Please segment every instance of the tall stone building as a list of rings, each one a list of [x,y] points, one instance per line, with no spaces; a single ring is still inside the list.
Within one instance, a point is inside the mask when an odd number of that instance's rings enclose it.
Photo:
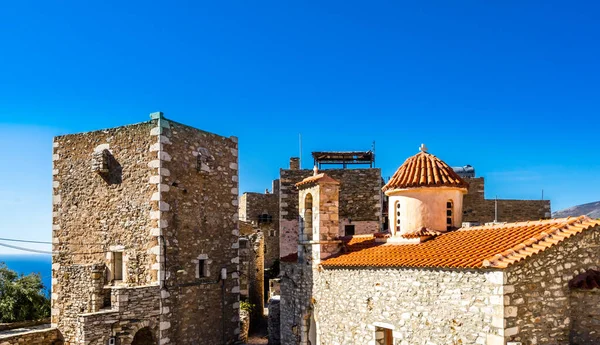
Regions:
[[[551,217],[551,204],[550,200],[526,200],[504,199],[486,199],[484,189],[485,185],[485,181],[484,177],[476,177],[475,170],[472,166],[468,165],[462,167],[454,167],[453,169],[469,185],[468,192],[464,197],[463,217],[463,221],[471,223],[505,222],[515,222],[531,220],[547,219]]]
[[[463,218],[463,199],[469,185],[445,163],[422,148],[420,152],[406,161],[382,189],[389,198],[390,233],[339,237],[339,221],[342,207],[341,183],[326,172],[316,172],[296,184],[298,191],[297,211],[301,218],[298,254],[282,258],[280,313],[281,344],[366,344],[373,345],[446,344],[528,345],[539,344],[600,344],[600,336],[597,327],[600,321],[600,221],[582,217],[498,224],[465,228],[460,228]]]
[[[279,180],[274,180],[272,192],[267,191],[263,194],[261,193],[247,192],[241,195],[239,208],[240,212],[240,221],[250,222],[259,230],[264,234],[264,268],[271,268],[279,258],[279,206],[278,208],[279,195],[278,191],[279,185]]]
[[[340,202],[338,229],[338,236],[369,234],[380,232],[383,226],[384,216],[382,211],[386,201],[381,189],[383,182],[380,168],[338,168],[321,170],[340,182],[339,198]],[[285,257],[289,255],[295,255],[298,251],[298,243],[300,224],[300,219],[298,211],[298,191],[296,184],[304,179],[313,175],[313,170],[300,169],[297,158],[290,158],[290,169],[280,169],[280,187],[279,202],[280,256]],[[326,164],[326,160],[319,160],[315,159],[316,165]],[[334,152],[339,155],[343,155],[343,152]],[[324,151],[316,154],[325,155]]]
[[[123,127],[56,137],[54,141],[53,170],[53,251],[59,253],[53,257],[52,276],[52,322],[61,334],[66,344],[106,345],[153,344],[227,344],[235,341],[239,332],[238,186],[238,146],[236,137],[223,137],[168,120],[160,113],[153,113],[150,121]]]

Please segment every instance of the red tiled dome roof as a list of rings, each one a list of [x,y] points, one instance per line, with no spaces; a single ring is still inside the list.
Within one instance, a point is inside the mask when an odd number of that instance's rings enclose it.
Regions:
[[[454,170],[443,161],[429,153],[422,151],[406,160],[398,169],[386,185],[381,189],[384,191],[396,189],[427,187],[438,187],[443,186],[463,188],[468,188],[468,183],[463,180]]]

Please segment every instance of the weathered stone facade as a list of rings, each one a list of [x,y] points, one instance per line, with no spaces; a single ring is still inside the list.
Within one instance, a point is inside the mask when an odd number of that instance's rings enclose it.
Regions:
[[[505,337],[505,341],[521,341],[523,345],[546,344],[569,344],[572,337],[572,344],[600,344],[599,324],[600,304],[587,304],[586,302],[598,301],[598,289],[584,291],[570,290],[568,284],[575,276],[590,269],[598,270],[600,266],[600,229],[576,235],[553,247],[523,262],[508,268],[505,273],[505,296],[504,303]],[[584,304],[586,308],[578,308]]]
[[[429,341],[438,344],[480,344],[503,345],[510,341],[519,341],[524,345],[547,344],[597,344],[600,339],[597,329],[600,318],[599,290],[569,290],[568,282],[579,274],[590,269],[598,269],[600,261],[600,229],[571,237],[560,244],[506,269],[473,269],[349,268],[345,269],[323,268],[314,269],[301,262],[282,262],[281,338],[283,344],[304,344],[309,337],[311,322],[316,329],[317,341],[312,344],[377,344],[375,337],[377,329],[392,329],[394,344],[424,344]]]
[[[462,195],[467,185],[458,176],[451,178],[446,164],[426,152],[425,146],[396,172],[392,191],[386,191],[394,205],[390,210],[401,226],[411,217],[422,220],[414,232],[345,238],[342,244],[336,243],[331,228],[337,228],[338,214],[336,181],[323,174],[315,175],[298,183],[298,211],[301,226],[298,253],[282,257],[280,321],[281,341],[285,344],[367,344],[371,345],[448,344],[473,344],[504,345],[516,342],[522,345],[553,344],[597,344],[599,310],[597,289],[600,285],[600,222],[586,217],[506,224],[465,229],[455,229],[453,211],[462,215]],[[395,206],[396,202],[413,205],[404,219],[406,209]],[[395,192],[403,192],[406,200],[392,200]],[[438,221],[449,225],[447,229],[437,230]],[[449,199],[448,189],[461,189]],[[419,197],[418,193],[432,193],[433,197]]]
[[[256,232],[244,237],[240,237],[240,247],[239,251],[240,255],[240,296],[242,300],[245,300],[254,305],[251,316],[251,326],[257,323],[263,315],[264,305],[264,257],[263,253],[264,249],[264,237],[262,232]]]
[[[281,296],[277,295],[273,296],[269,299],[268,308],[269,312],[268,319],[268,345],[281,345],[280,333],[281,335],[280,326],[280,297]]]
[[[239,309],[238,201],[237,139],[218,136],[165,119],[161,113],[155,113],[151,121],[129,126],[57,137],[54,142],[53,250],[60,253],[53,258],[52,303],[52,321],[64,338],[66,344],[104,344],[113,336],[117,345],[134,343],[142,335],[159,344],[211,344],[235,341],[239,332]],[[220,280],[222,268],[227,271],[226,280]]]
[[[480,223],[493,222],[495,216],[496,200],[492,199],[485,199],[484,192],[484,177],[466,178],[464,180],[469,183],[469,189],[463,200],[463,222],[473,222]],[[551,217],[551,205],[550,200],[519,200],[497,199],[498,222],[514,222],[532,220],[546,219]]]
[[[23,332],[19,332],[2,335],[0,335],[0,345],[62,345],[63,341],[60,333],[57,328],[42,328]]]
[[[244,193],[240,198],[240,221],[250,222],[259,228],[264,233],[265,251],[264,249],[265,260],[264,264],[265,268],[269,268],[273,266],[275,262],[279,259],[279,218],[278,195],[274,192],[278,192],[279,180],[273,181],[273,193]]]
[[[365,234],[380,232],[382,225],[382,210],[384,198],[381,188],[383,184],[381,176],[381,170],[377,168],[367,169],[327,169],[321,171],[340,182],[339,203],[339,236],[344,236],[346,231],[346,225],[354,225],[354,235]],[[302,170],[280,169],[280,192],[279,196],[280,222],[280,256],[284,257],[297,252],[299,228],[298,217],[298,191],[294,185],[307,177],[313,175],[313,170]]]

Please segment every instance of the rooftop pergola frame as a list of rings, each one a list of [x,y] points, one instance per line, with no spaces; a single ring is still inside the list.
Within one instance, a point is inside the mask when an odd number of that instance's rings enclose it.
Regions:
[[[314,160],[314,165],[321,169],[321,165],[331,165],[335,164],[342,165],[344,169],[349,165],[365,165],[367,164],[372,168],[375,162],[375,155],[373,151],[369,150],[370,151],[335,151],[311,152]]]

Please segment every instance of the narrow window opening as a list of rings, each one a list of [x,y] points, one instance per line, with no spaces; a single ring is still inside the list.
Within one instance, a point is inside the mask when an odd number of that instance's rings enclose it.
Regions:
[[[206,277],[207,275],[206,259],[200,259],[198,262],[198,274],[199,278]]]
[[[396,231],[398,234],[401,230],[401,212],[400,208],[401,208],[400,202],[397,201],[395,204],[396,214]]]
[[[453,201],[451,200],[447,202],[446,213],[446,217],[447,231],[452,230],[453,226]]]
[[[123,253],[121,252],[113,252],[113,280],[118,281],[122,281],[123,279]]]

